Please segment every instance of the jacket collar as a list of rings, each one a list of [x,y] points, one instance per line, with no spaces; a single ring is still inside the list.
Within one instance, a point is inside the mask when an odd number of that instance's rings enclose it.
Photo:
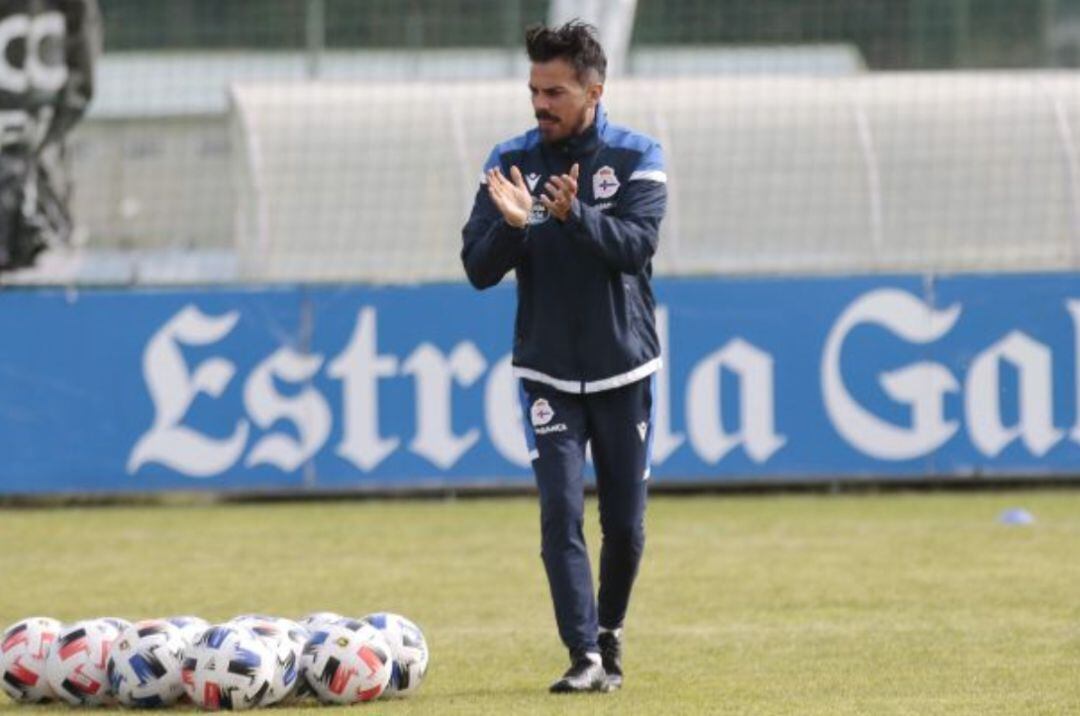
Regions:
[[[608,122],[606,110],[602,104],[598,104],[595,115],[594,122],[582,132],[552,145],[552,149],[557,153],[575,159],[591,154],[598,148],[601,137],[605,134]]]

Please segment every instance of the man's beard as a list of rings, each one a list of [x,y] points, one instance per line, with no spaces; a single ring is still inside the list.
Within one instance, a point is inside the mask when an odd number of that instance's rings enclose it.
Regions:
[[[543,125],[539,127],[543,141],[549,144],[555,144],[566,140],[583,132],[589,125],[589,108],[584,108],[573,124],[569,132],[563,134],[558,132],[566,125],[561,119],[545,111],[536,112],[535,116],[538,122],[542,119],[547,119],[555,122],[545,129]]]

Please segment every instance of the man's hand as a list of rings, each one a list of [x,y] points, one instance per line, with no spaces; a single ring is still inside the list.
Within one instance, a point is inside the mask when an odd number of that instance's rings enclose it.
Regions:
[[[486,174],[489,194],[490,197],[508,224],[523,229],[527,224],[533,203],[533,199],[517,166],[512,166],[511,171],[512,182],[506,178],[498,167],[491,168]]]
[[[541,196],[541,201],[550,214],[560,221],[565,221],[570,212],[573,200],[576,196],[578,188],[577,182],[579,171],[579,166],[576,162],[571,168],[570,173],[559,176],[552,176],[545,186],[546,196]]]

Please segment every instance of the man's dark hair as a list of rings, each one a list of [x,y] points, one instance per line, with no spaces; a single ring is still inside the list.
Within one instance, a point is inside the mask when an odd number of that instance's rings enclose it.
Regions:
[[[573,66],[578,80],[583,84],[587,81],[587,75],[590,70],[596,71],[601,82],[605,81],[607,62],[604,51],[596,37],[596,27],[579,20],[573,20],[561,26],[553,28],[540,24],[527,27],[525,35],[526,49],[531,62],[546,62],[561,58]]]

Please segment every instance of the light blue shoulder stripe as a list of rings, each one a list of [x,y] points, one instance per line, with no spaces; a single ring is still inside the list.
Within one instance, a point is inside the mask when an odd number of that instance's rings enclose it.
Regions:
[[[490,169],[499,166],[501,156],[508,153],[520,151],[528,151],[537,145],[539,141],[539,132],[535,128],[525,133],[508,140],[500,143],[493,149],[484,166],[484,172]]]
[[[663,153],[659,144],[654,138],[622,126],[609,124],[605,129],[603,139],[609,146],[638,152],[641,156],[638,163],[634,168],[634,172],[665,172],[665,166]]]
[[[658,143],[653,143],[649,147],[642,155],[637,166],[634,171],[635,174],[653,172],[665,173],[665,164],[662,149]]]
[[[645,153],[649,146],[657,142],[653,138],[620,125],[606,124],[602,136],[604,142],[610,146],[617,148],[629,149]]]

